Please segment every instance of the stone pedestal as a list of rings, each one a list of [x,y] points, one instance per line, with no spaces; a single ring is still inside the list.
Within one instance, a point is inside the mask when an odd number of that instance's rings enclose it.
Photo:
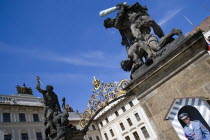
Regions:
[[[127,92],[136,96],[140,100],[141,104],[149,119],[156,133],[160,140],[178,140],[179,138],[177,134],[169,121],[164,119],[169,110],[172,103],[175,98],[197,97],[210,98],[210,57],[207,52],[207,44],[201,32],[197,32],[197,33],[184,39],[174,46],[174,49],[166,54],[165,53],[162,59],[161,59],[146,70],[139,69],[138,72],[133,75],[135,77],[126,88]]]
[[[84,137],[86,133],[87,132],[76,130],[67,129],[65,134],[62,134],[64,135],[57,137],[59,138],[53,139],[56,140],[84,140]]]

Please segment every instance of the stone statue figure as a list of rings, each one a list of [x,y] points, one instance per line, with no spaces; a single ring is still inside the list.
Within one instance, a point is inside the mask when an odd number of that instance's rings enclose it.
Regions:
[[[16,89],[18,93],[18,94],[22,93],[21,87],[18,85],[17,84]]]
[[[16,87],[16,91],[17,89],[18,94],[28,94],[32,95],[32,89],[29,87],[30,88],[26,87],[25,83],[24,82],[22,87],[21,88],[18,84]]]
[[[148,10],[145,6],[141,6],[137,1],[135,4],[131,5],[127,5],[123,3],[116,6],[120,10],[115,18],[108,18],[104,21],[104,25],[106,28],[110,28],[114,27],[114,28],[118,29],[122,37],[122,41],[121,44],[126,47],[127,52],[129,57],[125,60],[121,62],[121,64],[122,68],[126,71],[134,71],[138,68],[144,64],[149,64],[161,53],[157,53],[169,42],[173,41],[172,35],[180,35],[182,34],[180,30],[178,29],[174,29],[168,34],[164,36],[164,34],[160,26],[151,18],[147,12]],[[151,33],[151,28],[152,28],[154,32],[160,39],[160,42],[157,37]]]
[[[64,134],[65,133],[65,129],[68,127],[69,123],[68,117],[69,117],[68,111],[65,106],[65,98],[62,99],[63,103],[62,106],[63,110],[62,114],[61,112],[56,115],[53,119],[54,120],[52,120],[56,128],[57,134],[56,138],[57,136],[58,138]]]
[[[41,82],[39,77],[37,75],[36,80],[37,78],[37,84],[36,88],[39,92],[43,94],[44,104],[44,113],[45,123],[44,121],[45,127],[45,134],[46,140],[78,140],[77,138],[83,139],[84,135],[85,135],[86,131],[81,131],[76,129],[76,127],[71,124],[70,123],[68,119],[69,115],[68,111],[69,112],[73,111],[74,110],[65,103],[65,98],[62,99],[62,110],[61,110],[57,95],[53,92],[53,86],[49,85],[47,85],[45,90],[41,89],[40,84]]]
[[[58,99],[57,95],[53,92],[53,86],[51,85],[47,85],[45,90],[41,89],[40,84],[40,79],[37,75],[36,80],[37,78],[37,84],[36,88],[39,92],[43,94],[44,102],[44,110],[45,126],[46,126],[45,133],[46,139],[48,139],[52,136],[56,135],[57,131],[56,125],[53,121],[53,120],[57,115],[62,113],[61,110],[58,100]]]

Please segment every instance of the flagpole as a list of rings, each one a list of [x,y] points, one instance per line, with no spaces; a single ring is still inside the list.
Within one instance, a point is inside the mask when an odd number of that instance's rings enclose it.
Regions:
[[[195,29],[195,26],[187,17],[183,15],[183,16]]]

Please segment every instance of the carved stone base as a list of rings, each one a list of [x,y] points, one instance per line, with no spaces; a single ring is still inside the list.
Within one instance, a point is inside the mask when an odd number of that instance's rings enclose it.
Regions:
[[[127,90],[127,94],[134,94],[139,101],[149,120],[152,127],[156,133],[158,138],[156,139],[165,140],[178,140],[182,139],[178,137],[179,133],[176,133],[175,128],[171,124],[170,120],[165,120],[167,112],[169,112],[171,108],[172,104],[175,99],[185,99],[190,102],[190,98],[210,98],[210,57],[207,52],[207,44],[203,36],[202,32],[197,32],[197,33],[184,39],[178,46],[173,46],[177,48],[172,52],[164,59],[151,68],[147,72],[140,76],[130,81],[129,86],[128,84],[124,90]],[[179,132],[183,132],[183,130],[179,128]]]
[[[66,131],[66,132],[54,139],[52,140],[84,140],[84,135],[85,137],[86,132],[77,130],[73,130],[69,129],[67,130]]]

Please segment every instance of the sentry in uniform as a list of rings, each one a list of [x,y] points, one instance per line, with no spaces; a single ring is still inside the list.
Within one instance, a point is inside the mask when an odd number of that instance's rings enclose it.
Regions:
[[[206,127],[198,120],[190,121],[190,116],[189,118],[188,113],[183,113],[179,115],[179,119],[183,121],[186,125],[184,128],[184,132],[187,139],[190,140],[210,140],[210,133]]]

